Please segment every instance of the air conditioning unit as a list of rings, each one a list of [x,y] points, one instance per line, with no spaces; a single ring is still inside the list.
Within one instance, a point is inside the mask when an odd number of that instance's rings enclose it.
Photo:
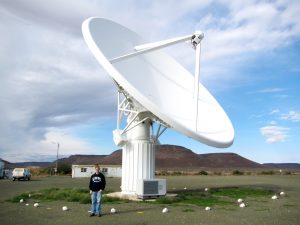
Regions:
[[[138,197],[143,199],[146,198],[150,198],[155,197],[162,196],[166,195],[166,180],[164,179],[138,179],[137,182],[137,188],[136,193]]]

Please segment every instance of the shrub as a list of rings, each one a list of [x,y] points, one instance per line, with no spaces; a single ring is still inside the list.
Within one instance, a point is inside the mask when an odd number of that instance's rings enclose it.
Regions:
[[[197,175],[208,175],[208,172],[206,171],[202,170],[198,172]]]
[[[244,172],[238,170],[234,170],[232,173],[232,175],[244,175]]]
[[[58,167],[58,173],[61,174],[65,175],[70,174],[71,174],[72,170],[71,165],[65,164],[59,164]]]
[[[272,170],[268,170],[270,171],[262,171],[261,174],[264,175],[273,175],[276,173]]]
[[[214,173],[212,174],[220,176],[222,175],[222,172],[214,171]]]
[[[157,170],[156,175],[162,176],[166,176],[170,175],[168,171],[158,171]]]
[[[172,175],[177,176],[183,175],[183,173],[179,171],[174,171],[173,173],[172,171]]]
[[[33,176],[48,175],[50,174],[50,169],[52,169],[47,167],[45,168],[30,168],[31,175]]]

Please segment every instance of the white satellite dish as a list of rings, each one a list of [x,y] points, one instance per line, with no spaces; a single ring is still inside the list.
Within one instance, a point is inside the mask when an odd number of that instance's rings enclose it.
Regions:
[[[117,128],[114,132],[114,140],[116,144],[123,147],[123,162],[122,175],[126,171],[132,174],[137,174],[134,178],[122,179],[122,191],[129,192],[134,192],[136,183],[135,179],[152,179],[154,175],[154,149],[153,144],[166,128],[171,128],[190,137],[208,145],[221,148],[228,147],[233,143],[234,135],[234,129],[227,115],[219,104],[203,85],[199,83],[200,53],[200,43],[204,36],[202,32],[197,31],[193,34],[158,42],[148,43],[134,32],[123,26],[112,21],[100,18],[89,18],[82,24],[83,35],[87,44],[94,55],[119,88],[118,101],[118,115]],[[184,41],[190,41],[196,50],[195,77],[172,58],[158,49]],[[150,126],[157,121],[160,125],[154,138],[150,135]],[[127,116],[127,124],[124,129],[120,129],[123,115]],[[131,165],[137,161],[143,161],[142,165],[137,164]],[[143,141],[144,147],[138,146]],[[144,149],[141,152],[134,149]],[[138,170],[142,170],[140,176]],[[133,148],[134,143],[138,145]]]

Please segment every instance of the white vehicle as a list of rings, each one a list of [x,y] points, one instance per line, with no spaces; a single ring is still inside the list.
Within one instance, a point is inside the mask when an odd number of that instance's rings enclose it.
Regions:
[[[13,176],[12,174],[13,180],[14,182],[17,178],[18,180],[22,179],[27,180],[25,179],[30,180],[31,177],[30,170],[26,168],[15,168],[13,171]]]

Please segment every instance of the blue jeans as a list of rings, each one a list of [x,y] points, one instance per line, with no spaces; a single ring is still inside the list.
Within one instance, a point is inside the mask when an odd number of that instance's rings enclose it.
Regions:
[[[101,204],[102,196],[102,192],[92,192],[91,196],[92,204],[91,212],[95,214],[101,214]]]

